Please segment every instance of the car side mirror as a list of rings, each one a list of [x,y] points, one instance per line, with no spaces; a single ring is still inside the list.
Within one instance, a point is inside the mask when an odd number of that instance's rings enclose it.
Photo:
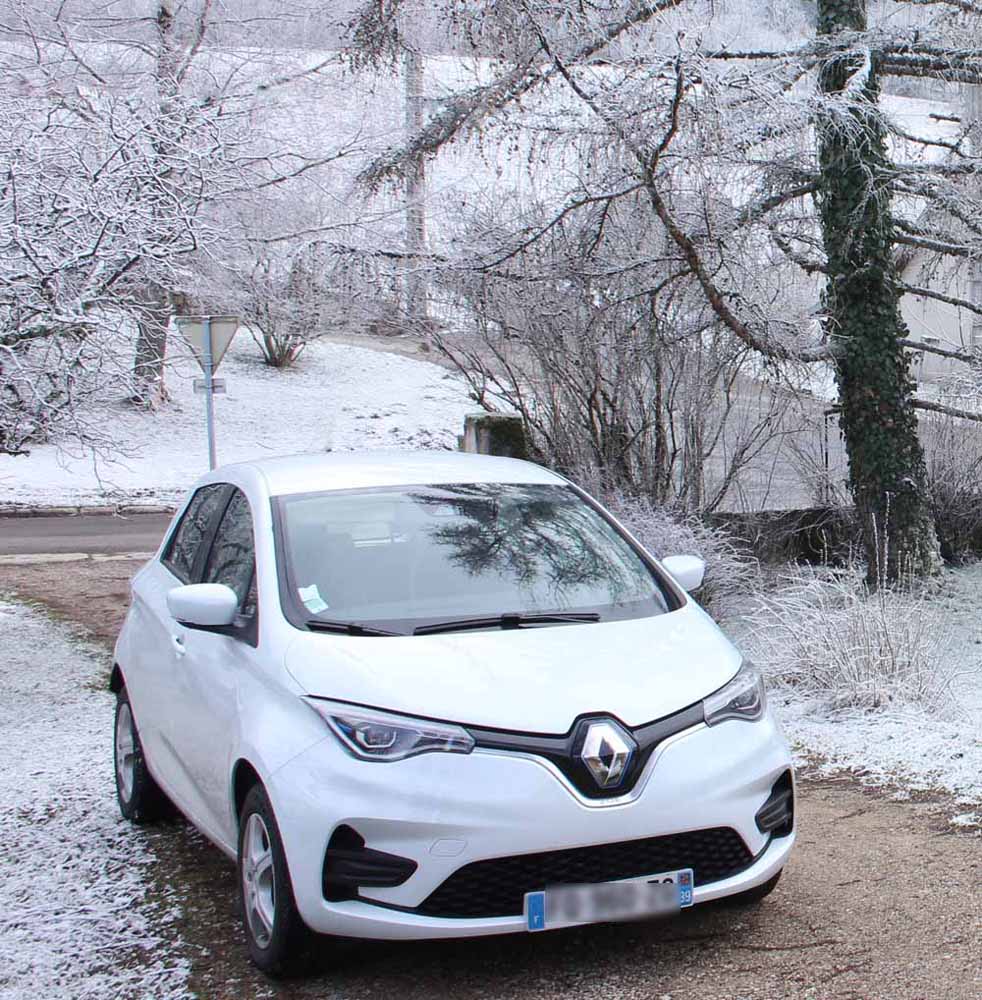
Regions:
[[[704,560],[699,557],[691,555],[675,555],[661,559],[661,564],[669,573],[682,589],[690,593],[699,589],[704,581],[706,566]]]
[[[206,584],[202,583],[176,587],[169,591],[166,598],[168,611],[175,620],[187,627],[209,629],[231,626],[235,621],[238,611],[238,597],[232,589],[222,584]]]

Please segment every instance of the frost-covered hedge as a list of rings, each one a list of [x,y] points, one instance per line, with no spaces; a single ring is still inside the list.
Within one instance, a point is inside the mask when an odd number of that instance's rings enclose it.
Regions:
[[[929,594],[886,589],[869,592],[857,572],[835,574],[801,571],[784,579],[780,587],[760,599],[748,620],[749,630],[742,643],[764,669],[770,681],[783,682],[816,699],[821,710],[833,712],[849,709],[872,710],[914,705],[941,714],[955,713],[957,703],[951,688],[961,669],[945,621],[944,609]]]
[[[698,516],[674,508],[655,505],[647,499],[613,494],[604,497],[606,505],[628,528],[648,550],[658,557],[683,554],[700,556],[706,563],[705,583],[696,596],[700,604],[709,612],[721,618],[734,613],[736,604],[745,600],[760,584],[760,571],[758,562],[746,545],[723,529],[711,526]]]

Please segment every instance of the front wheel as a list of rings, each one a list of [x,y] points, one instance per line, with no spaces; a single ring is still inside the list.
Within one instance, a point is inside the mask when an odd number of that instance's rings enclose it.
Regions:
[[[114,729],[114,770],[118,804],[123,817],[137,824],[153,821],[167,814],[169,802],[149,771],[125,686],[117,694]]]
[[[306,955],[310,934],[296,907],[284,850],[271,804],[264,788],[257,783],[247,794],[240,817],[238,852],[238,871],[248,947],[251,959],[259,969],[273,977],[285,977],[299,972]]]

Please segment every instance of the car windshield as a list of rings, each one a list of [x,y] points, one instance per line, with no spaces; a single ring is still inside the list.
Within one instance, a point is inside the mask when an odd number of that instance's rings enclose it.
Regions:
[[[522,627],[526,616],[580,614],[585,621],[657,616],[674,606],[652,569],[623,535],[571,488],[561,485],[467,484],[338,491],[278,498],[279,544],[285,611],[295,623],[372,626],[403,633],[464,620],[507,617],[502,626]],[[461,627],[482,627],[481,622],[461,623]],[[560,621],[527,622],[536,627]]]

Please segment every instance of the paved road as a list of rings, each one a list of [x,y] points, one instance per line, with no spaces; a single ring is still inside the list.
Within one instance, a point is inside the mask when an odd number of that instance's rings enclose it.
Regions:
[[[0,517],[0,557],[33,554],[113,554],[154,551],[171,520],[170,514],[134,514],[125,516],[85,515],[58,517]]]

